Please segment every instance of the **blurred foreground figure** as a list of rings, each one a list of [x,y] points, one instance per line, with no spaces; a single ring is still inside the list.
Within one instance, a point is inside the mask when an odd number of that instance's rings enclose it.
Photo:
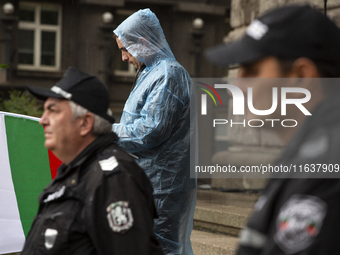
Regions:
[[[64,163],[59,167],[57,176],[44,190],[39,197],[39,209],[26,240],[22,255],[56,254],[90,255],[127,254],[162,254],[161,249],[153,233],[153,219],[156,215],[151,184],[144,172],[127,153],[122,150],[115,142],[119,138],[110,130],[114,119],[110,116],[109,103],[109,95],[103,83],[97,78],[71,67],[60,81],[49,90],[31,86],[27,87],[34,96],[45,101],[43,114],[39,123],[45,127],[45,147],[53,152]]]
[[[299,124],[297,128],[277,125],[273,128],[288,145],[285,151],[275,165],[295,166],[300,170],[299,166],[318,169],[318,164],[326,165],[329,171],[339,171],[340,157],[340,79],[334,80],[337,86],[326,85],[324,77],[340,77],[340,32],[336,25],[323,14],[308,6],[291,5],[273,10],[254,20],[247,29],[243,38],[231,44],[218,46],[207,51],[206,55],[212,63],[225,66],[235,64],[240,64],[239,78],[290,78],[277,80],[271,84],[267,79],[253,79],[258,84],[244,83],[253,86],[252,97],[257,109],[269,109],[272,104],[271,90],[275,87],[279,89],[290,87],[304,88],[311,93],[311,98],[301,105],[312,115],[304,113],[294,105],[289,105],[284,119],[295,119]],[[267,255],[294,254],[313,255],[340,254],[340,237],[338,233],[340,226],[340,178],[312,178],[311,171],[303,173],[283,173],[275,175],[270,180],[254,208],[254,212],[247,225],[241,232],[238,255],[255,254]],[[255,117],[259,119],[283,119],[280,110],[268,115]],[[291,92],[289,98],[300,99],[303,94],[296,92]],[[245,95],[247,91],[241,79],[240,87]],[[246,117],[254,117],[250,111]]]
[[[120,123],[113,125],[113,130],[119,137],[118,143],[128,152],[134,154],[137,162],[145,171],[152,183],[159,217],[155,222],[155,230],[156,236],[165,254],[193,254],[191,246],[190,237],[193,226],[193,217],[196,201],[196,179],[190,177],[190,139],[193,132],[190,128],[190,115],[191,89],[192,83],[189,74],[176,60],[165,38],[163,31],[155,14],[148,9],[144,9],[133,14],[120,24],[114,32],[117,44],[122,53],[122,61],[129,62],[137,69],[137,75],[130,95],[126,102]]]

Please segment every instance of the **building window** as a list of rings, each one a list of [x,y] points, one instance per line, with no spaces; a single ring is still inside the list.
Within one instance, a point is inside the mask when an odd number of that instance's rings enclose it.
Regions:
[[[25,3],[20,3],[19,12],[18,62],[18,69],[48,71],[58,71],[60,68],[61,44],[61,5]]]
[[[136,70],[133,65],[132,65],[127,62],[123,62],[121,56],[121,52],[116,45],[114,55],[114,70],[115,68],[114,74],[116,75],[135,76],[136,74]],[[115,24],[118,25],[122,23],[125,19],[135,12],[136,11],[122,10],[117,10],[115,16]]]

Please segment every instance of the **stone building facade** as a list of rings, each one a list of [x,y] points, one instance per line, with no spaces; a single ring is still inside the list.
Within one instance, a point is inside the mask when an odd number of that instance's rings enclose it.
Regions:
[[[131,85],[134,79],[135,70],[126,63],[122,63],[120,53],[112,36],[112,30],[131,14],[140,9],[149,8],[156,14],[159,19],[169,44],[177,60],[194,76],[197,59],[199,59],[200,77],[217,77],[222,75],[223,71],[212,66],[201,55],[203,49],[221,42],[228,31],[229,24],[230,0],[195,0],[180,1],[176,0],[52,0],[0,0],[0,64],[11,63],[8,71],[0,70],[0,90],[3,91],[9,88],[21,89],[27,84],[45,87],[49,87],[61,78],[68,66],[73,66],[92,74],[96,75],[107,84],[111,97],[111,108],[118,119],[127,98],[131,90]],[[201,30],[202,34],[197,45],[195,45],[193,22],[197,18],[201,18],[205,23]],[[113,23],[104,24],[102,18],[107,11],[113,15]],[[10,3],[14,8],[12,13],[6,14],[1,9],[5,8],[5,3]]]

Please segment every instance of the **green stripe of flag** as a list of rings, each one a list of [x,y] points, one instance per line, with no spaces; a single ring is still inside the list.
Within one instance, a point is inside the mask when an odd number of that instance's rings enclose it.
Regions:
[[[48,152],[44,146],[44,131],[37,121],[28,119],[10,116],[5,116],[5,122],[8,146],[8,151],[12,177],[18,205],[19,209],[20,217],[25,235],[26,236],[31,226],[33,218],[37,212],[38,206],[38,196],[44,188],[51,180]]]

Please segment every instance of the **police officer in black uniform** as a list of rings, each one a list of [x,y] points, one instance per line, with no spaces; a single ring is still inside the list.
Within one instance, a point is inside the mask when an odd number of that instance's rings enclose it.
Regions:
[[[152,187],[144,172],[127,153],[114,143],[118,137],[110,130],[114,120],[111,116],[109,108],[109,95],[103,83],[97,78],[74,68],[70,67],[62,79],[54,86],[50,90],[36,87],[29,86],[30,92],[38,98],[46,101],[44,107],[45,111],[39,123],[45,127],[45,146],[53,152],[64,163],[59,167],[57,176],[43,191],[39,197],[39,209],[26,240],[22,255],[55,254],[70,254],[74,255],[99,254],[103,255],[112,254],[163,254],[153,234],[153,220],[156,215],[152,193]]]
[[[314,254],[319,255],[340,254],[340,236],[338,232],[340,225],[340,181],[339,177],[340,151],[340,79],[318,79],[328,77],[340,77],[340,30],[327,16],[309,6],[287,5],[271,11],[256,19],[249,25],[244,36],[240,40],[230,44],[218,46],[208,50],[206,54],[211,62],[220,65],[240,64],[239,78],[292,78],[283,80],[276,79],[276,87],[285,88],[288,82],[291,87],[304,88],[311,92],[311,98],[303,105],[312,115],[304,114],[298,109],[287,109],[287,115],[283,118],[296,120],[300,124],[296,127],[286,128],[279,125],[273,128],[288,145],[280,159],[276,162],[276,166],[293,167],[291,172],[284,172],[273,175],[255,206],[254,212],[247,225],[241,232],[237,255],[259,254],[266,255],[297,254],[301,255]],[[254,102],[264,105],[266,89],[263,80],[253,87],[252,97]],[[291,93],[290,98],[301,98],[301,94]],[[278,115],[264,117],[271,119],[280,119]],[[269,107],[272,103],[271,97]]]

